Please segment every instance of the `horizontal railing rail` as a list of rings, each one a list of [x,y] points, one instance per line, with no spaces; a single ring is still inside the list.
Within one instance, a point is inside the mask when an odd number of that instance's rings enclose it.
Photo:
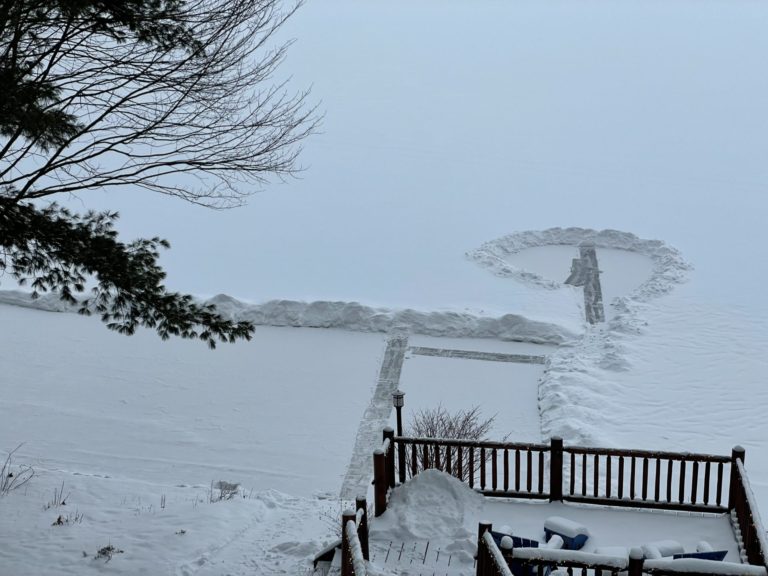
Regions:
[[[764,566],[756,566],[752,565],[701,559],[687,559],[683,560],[663,559],[643,560],[638,574],[628,576],[640,576],[640,574],[646,574],[650,576],[767,576],[768,572]]]

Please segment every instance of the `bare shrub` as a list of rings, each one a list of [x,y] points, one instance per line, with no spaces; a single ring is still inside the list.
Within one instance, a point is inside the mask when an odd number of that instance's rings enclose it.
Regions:
[[[108,563],[112,559],[114,555],[124,553],[124,551],[115,547],[111,543],[99,549],[95,555],[95,559],[105,559],[105,563]]]
[[[240,483],[232,483],[221,480],[216,482],[212,481],[209,493],[209,503],[212,503],[227,500],[232,500],[240,491]]]
[[[421,438],[449,439],[475,441],[489,441],[488,434],[495,420],[495,415],[488,418],[483,417],[479,406],[451,413],[440,404],[436,408],[419,410],[412,417],[405,435]],[[470,449],[462,447],[461,454],[461,474],[459,474],[459,448],[455,446],[424,445],[417,450],[418,470],[433,468],[446,471],[465,482],[479,470],[482,462],[479,451],[476,450],[470,466]],[[509,438],[509,433],[501,438],[495,441],[505,441]],[[490,452],[485,456],[485,461],[490,460]],[[409,475],[411,470],[407,466]],[[447,468],[450,461],[450,470]]]
[[[26,484],[34,475],[34,469],[28,465],[13,465],[13,455],[21,448],[21,444],[9,452],[0,470],[0,496],[6,495],[10,492]]]

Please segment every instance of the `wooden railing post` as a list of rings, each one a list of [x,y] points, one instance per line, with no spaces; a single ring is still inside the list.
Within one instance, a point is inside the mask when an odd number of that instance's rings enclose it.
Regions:
[[[729,510],[733,510],[736,506],[736,502],[738,491],[738,467],[736,461],[740,459],[744,464],[745,454],[745,449],[742,447],[737,445],[732,449],[731,464],[729,491],[729,497],[728,506]]]
[[[354,568],[349,540],[346,528],[347,522],[350,521],[355,522],[356,516],[355,512],[349,510],[345,510],[342,515],[342,547],[341,576],[354,576]]]
[[[485,544],[483,541],[483,536],[486,531],[492,530],[492,523],[488,522],[480,522],[479,524],[478,531],[476,569],[476,576],[484,576],[487,574],[488,554]]]
[[[630,550],[628,566],[628,576],[642,576],[643,570],[644,557],[642,549],[634,547]]]
[[[550,486],[549,490],[550,494],[549,498],[550,502],[559,501],[563,501],[563,438],[555,436],[550,439]]]
[[[362,510],[361,520],[358,525],[358,537],[360,541],[363,557],[366,561],[370,560],[369,555],[368,521],[367,514],[367,502],[365,496],[358,496],[356,499],[356,516],[358,511]]]
[[[383,450],[379,448],[374,451],[373,455],[374,477],[374,511],[375,517],[381,516],[386,510],[386,504],[388,487],[388,483],[386,471],[385,455]]]
[[[387,479],[388,486],[393,489],[395,485],[395,463],[394,456],[395,452],[394,447],[394,431],[390,426],[383,429],[383,441],[389,440],[389,447],[385,456]]]

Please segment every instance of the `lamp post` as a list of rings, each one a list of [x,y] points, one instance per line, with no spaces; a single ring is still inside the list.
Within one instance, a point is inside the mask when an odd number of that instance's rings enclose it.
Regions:
[[[392,394],[393,404],[396,410],[397,420],[397,433],[398,437],[403,435],[402,421],[402,408],[404,405],[404,397],[405,393],[399,390],[397,390]]]
[[[402,418],[402,409],[404,405],[404,395],[406,394],[398,389],[392,395],[393,405],[396,410],[397,424],[397,438],[402,437],[403,433]],[[398,463],[399,479],[400,483],[405,483],[405,445],[401,442],[397,442],[398,454]]]

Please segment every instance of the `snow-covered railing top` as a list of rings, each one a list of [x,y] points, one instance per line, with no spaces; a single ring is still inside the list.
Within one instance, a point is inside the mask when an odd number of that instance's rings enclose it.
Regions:
[[[662,559],[644,560],[642,569],[643,573],[659,576],[672,574],[734,576],[766,576],[766,567],[752,565],[694,558],[686,558],[684,559]]]
[[[606,570],[626,570],[628,565],[628,558],[570,550],[542,548],[513,548],[510,557],[525,560],[535,560],[555,564],[559,566],[582,566],[592,568],[599,567]]]
[[[483,544],[488,553],[493,564],[493,571],[500,576],[514,576],[508,565],[506,560],[496,544],[489,530],[483,534]],[[478,574],[480,570],[478,567]]]
[[[367,576],[366,562],[369,558],[367,503],[365,497],[357,497],[356,502],[356,511],[346,510],[342,515],[341,565],[341,576]]]
[[[351,561],[354,576],[366,576],[366,565],[362,550],[361,544],[358,535],[358,527],[355,521],[349,519],[345,526],[346,539],[349,544],[349,554],[350,558],[347,562]]]
[[[754,494],[751,488],[744,466],[743,457],[744,451],[740,448],[742,457],[738,459],[734,467],[734,477],[732,481],[730,499],[733,503],[732,510],[739,528],[743,547],[743,552],[750,564],[760,564],[764,566],[768,566],[768,543]]]

